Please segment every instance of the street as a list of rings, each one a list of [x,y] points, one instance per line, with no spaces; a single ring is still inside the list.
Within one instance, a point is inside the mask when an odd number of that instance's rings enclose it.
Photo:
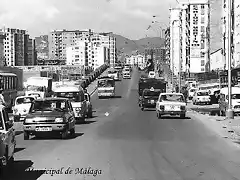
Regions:
[[[85,124],[76,126],[76,138],[72,139],[63,140],[55,138],[23,140],[23,134],[17,135],[17,145],[14,168],[6,179],[9,180],[32,180],[39,179],[46,180],[50,179],[63,180],[67,179],[80,180],[166,180],[235,180],[240,179],[240,151],[237,147],[229,145],[226,140],[221,138],[197,120],[188,118],[184,119],[167,117],[162,119],[157,119],[155,110],[141,111],[137,104],[138,100],[137,86],[139,74],[135,69],[131,80],[124,80],[117,82],[116,98],[108,99],[98,99],[96,92],[91,98],[94,110],[94,117]]]

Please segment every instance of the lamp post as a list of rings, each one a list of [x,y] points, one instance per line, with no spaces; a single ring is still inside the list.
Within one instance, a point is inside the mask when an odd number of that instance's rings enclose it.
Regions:
[[[231,33],[232,29],[231,17],[232,9],[232,0],[228,0],[228,52],[227,56],[228,66],[228,109],[226,115],[227,118],[230,119],[234,119],[234,113],[232,109],[232,101],[231,97],[232,91],[232,86],[231,69],[232,50],[231,47],[232,43],[231,39],[232,31]]]

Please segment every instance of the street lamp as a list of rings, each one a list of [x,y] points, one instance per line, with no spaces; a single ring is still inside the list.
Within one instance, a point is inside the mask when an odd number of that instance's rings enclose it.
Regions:
[[[234,119],[234,113],[232,109],[232,101],[231,97],[232,91],[232,84],[231,79],[232,81],[231,74],[231,67],[232,51],[231,47],[232,41],[231,42],[232,28],[231,18],[232,10],[232,0],[228,0],[228,52],[227,56],[228,64],[228,109],[226,115],[227,118],[230,119]]]

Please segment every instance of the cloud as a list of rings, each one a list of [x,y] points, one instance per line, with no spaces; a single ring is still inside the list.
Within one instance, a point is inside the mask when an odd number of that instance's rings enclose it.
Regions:
[[[82,29],[91,28],[97,31],[109,30],[115,33],[124,35],[134,39],[142,37],[145,37],[145,30],[151,23],[153,15],[157,15],[158,21],[168,22],[169,10],[169,2],[175,3],[175,0],[67,0],[1,0],[0,13],[0,23],[15,28],[27,29],[32,36],[43,34],[48,34],[48,31],[55,29]]]

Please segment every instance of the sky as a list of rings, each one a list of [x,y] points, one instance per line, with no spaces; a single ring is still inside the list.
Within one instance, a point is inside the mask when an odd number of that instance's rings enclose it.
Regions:
[[[31,37],[48,34],[51,30],[60,29],[75,30],[92,29],[96,32],[113,32],[116,34],[122,35],[133,40],[143,38],[147,36],[160,36],[161,28],[163,29],[167,26],[169,18],[169,8],[176,6],[176,0],[1,0],[0,11],[0,24],[5,27],[26,29]],[[148,31],[147,29],[150,24],[151,26],[152,21],[157,21]]]

